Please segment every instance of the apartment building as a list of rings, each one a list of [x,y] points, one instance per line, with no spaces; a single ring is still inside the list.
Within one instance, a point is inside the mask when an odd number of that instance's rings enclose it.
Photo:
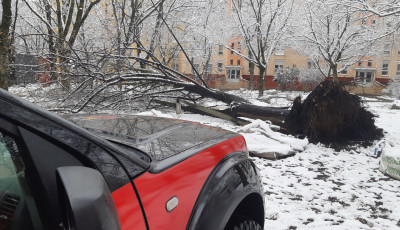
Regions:
[[[214,45],[212,55],[206,65],[197,63],[195,65],[203,75],[211,87],[222,89],[227,89],[250,88],[250,71],[249,62],[233,51],[229,50],[231,49],[241,52],[246,52],[246,47],[243,41],[237,37],[222,45]],[[356,63],[341,63],[338,68],[347,67],[339,73],[339,81],[349,82],[353,81],[362,88],[364,93],[366,88],[372,88],[378,85],[381,89],[372,89],[373,93],[379,93],[383,86],[382,84],[386,84],[393,78],[400,75],[400,46],[393,45],[393,42],[388,42],[383,39],[384,44],[382,50],[377,52],[375,56],[364,57]],[[278,70],[295,66],[299,69],[314,68],[314,64],[309,57],[300,54],[289,47],[276,50],[269,60],[266,71],[266,78],[265,85],[267,89],[279,87],[273,80],[276,75]],[[187,61],[180,56],[179,59],[180,71],[188,75],[194,74],[192,68],[188,65]],[[364,24],[371,25],[376,23],[376,17],[362,17],[366,19],[360,20],[360,24]],[[255,84],[252,88],[257,88],[259,76],[258,68],[254,67],[254,76]]]
[[[223,90],[245,88],[250,88],[250,71],[249,62],[223,45],[218,45],[214,47],[214,51],[206,67],[196,63],[194,65],[205,78],[210,86]],[[339,81],[348,82],[352,81],[365,88],[372,87],[377,84],[388,84],[392,78],[400,76],[400,48],[390,44],[384,46],[384,50],[375,56],[364,57],[356,63],[349,66],[339,73]],[[276,76],[277,70],[295,66],[299,69],[309,68],[313,68],[314,63],[306,56],[301,54],[290,48],[277,50],[271,58],[268,64],[266,72],[266,89],[277,88],[277,84],[272,79]],[[193,70],[183,56],[179,55],[177,62],[173,62],[172,66],[176,69],[187,75],[193,75]],[[238,50],[242,45],[238,38],[229,42],[229,47]],[[257,66],[255,67],[254,72],[255,85],[258,81],[259,75]],[[244,48],[242,52],[246,52]],[[341,65],[338,69],[342,69]],[[341,64],[346,66],[346,63]],[[252,88],[258,87],[256,85]]]

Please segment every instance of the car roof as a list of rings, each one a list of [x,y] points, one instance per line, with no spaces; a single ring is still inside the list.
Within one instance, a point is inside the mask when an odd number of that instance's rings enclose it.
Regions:
[[[26,123],[26,120],[29,120],[29,114],[37,115],[53,122],[59,125],[64,128],[84,137],[89,140],[106,148],[110,149],[114,152],[118,153],[126,158],[131,160],[142,167],[146,169],[150,167],[149,163],[137,157],[127,154],[122,150],[113,144],[101,138],[71,122],[63,118],[52,112],[46,110],[34,104],[29,102],[6,91],[0,88],[0,100],[2,100],[20,108],[28,113],[17,114],[13,114],[7,113],[7,109],[1,109],[0,114],[21,124],[30,125]]]

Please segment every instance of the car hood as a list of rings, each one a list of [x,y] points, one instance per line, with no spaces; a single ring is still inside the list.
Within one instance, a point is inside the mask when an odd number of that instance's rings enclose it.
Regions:
[[[215,127],[207,126],[192,122],[158,117],[123,115],[68,115],[64,117],[82,127],[87,129],[104,138],[114,142],[133,147],[140,150],[149,155],[153,163],[153,169],[158,168],[162,165],[166,166],[182,160],[222,141],[238,135],[238,134]]]

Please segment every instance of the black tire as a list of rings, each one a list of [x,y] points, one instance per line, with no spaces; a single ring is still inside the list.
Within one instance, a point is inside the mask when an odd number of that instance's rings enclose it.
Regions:
[[[229,225],[224,229],[227,230],[262,230],[262,229],[259,223],[253,220],[247,219],[241,219],[232,224],[233,225]]]

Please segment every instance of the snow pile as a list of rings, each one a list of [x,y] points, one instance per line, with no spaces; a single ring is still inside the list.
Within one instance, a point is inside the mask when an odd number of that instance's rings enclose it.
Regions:
[[[292,155],[296,152],[288,145],[283,144],[277,141],[271,139],[265,136],[258,132],[254,132],[256,133],[241,133],[244,137],[246,141],[249,152],[254,155],[261,157],[267,158],[274,159],[285,156]]]
[[[20,85],[14,86],[10,86],[9,91],[20,97],[24,98],[34,94],[39,91],[40,91],[42,94],[45,89],[39,84],[28,84],[25,86],[18,86]]]
[[[296,152],[303,151],[308,144],[308,139],[299,139],[276,132],[275,132],[270,128],[271,124],[261,120],[256,120],[249,124],[243,127],[239,130],[240,134],[244,136],[246,140],[247,146],[250,152],[257,156],[262,157],[275,159],[281,157],[285,156],[292,155]]]
[[[163,113],[160,111],[153,109],[151,111],[147,111],[139,113],[136,115],[149,116],[163,117],[168,118],[175,118],[172,115]]]

